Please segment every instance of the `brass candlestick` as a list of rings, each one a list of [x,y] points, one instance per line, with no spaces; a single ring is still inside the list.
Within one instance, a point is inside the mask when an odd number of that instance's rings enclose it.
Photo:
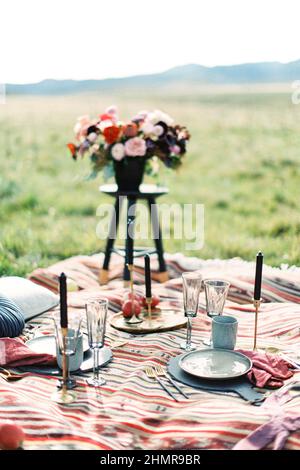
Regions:
[[[133,265],[128,265],[130,264],[127,265],[130,275],[130,282],[131,302],[131,311],[132,315],[131,318],[126,321],[127,323],[132,324],[138,324],[142,322],[143,322],[143,320],[137,317],[134,310],[134,293],[133,274]]]
[[[258,314],[261,302],[261,299],[257,300],[254,299],[253,302],[255,309],[255,318],[254,335],[254,341],[253,350],[256,351],[257,349],[257,336],[258,318]]]
[[[148,310],[148,321],[151,322],[152,320],[152,305],[151,307],[152,301],[152,296],[150,297],[146,297],[146,301]]]
[[[62,342],[61,346],[62,362],[62,380],[60,383],[60,390],[56,391],[52,396],[52,400],[60,404],[64,404],[65,405],[74,402],[76,398],[76,394],[68,390],[67,377],[68,379],[68,367],[66,349],[67,351],[67,344],[68,328],[63,327],[61,330],[61,338]],[[56,332],[57,336],[59,334],[57,330]]]
[[[66,338],[68,333],[68,329],[66,328],[62,328],[63,349],[62,354],[63,352],[63,362],[62,360],[63,368],[63,375],[62,390],[62,394],[63,400],[65,396],[66,398],[67,390],[67,365],[66,346]]]

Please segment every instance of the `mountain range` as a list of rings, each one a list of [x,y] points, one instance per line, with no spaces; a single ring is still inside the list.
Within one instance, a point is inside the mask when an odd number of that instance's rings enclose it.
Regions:
[[[196,64],[178,66],[161,73],[134,76],[121,78],[117,78],[82,80],[61,80],[47,79],[37,83],[27,84],[8,84],[6,88],[7,94],[51,95],[69,94],[87,92],[113,91],[125,88],[156,88],[180,85],[216,85],[276,83],[282,83],[291,82],[300,78],[300,60],[287,63],[273,62],[249,63],[237,65],[208,67]]]

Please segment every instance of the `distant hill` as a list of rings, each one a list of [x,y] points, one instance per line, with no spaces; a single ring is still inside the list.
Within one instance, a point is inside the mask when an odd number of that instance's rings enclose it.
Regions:
[[[69,94],[86,92],[105,91],[113,91],[122,88],[142,87],[149,88],[156,88],[174,85],[218,85],[241,84],[272,83],[278,83],[289,82],[300,78],[300,60],[284,64],[277,62],[272,62],[252,63],[228,66],[207,67],[195,64],[184,65],[176,67],[161,73],[120,78],[112,78],[100,80],[56,80],[50,79],[44,80],[38,83],[28,84],[8,84],[6,88],[8,94],[28,94],[33,95]]]

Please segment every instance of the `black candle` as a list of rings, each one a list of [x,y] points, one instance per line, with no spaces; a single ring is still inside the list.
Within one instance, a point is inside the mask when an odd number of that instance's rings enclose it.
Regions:
[[[66,328],[68,327],[68,323],[67,302],[67,291],[66,276],[63,272],[59,277],[59,281],[60,299],[60,318],[61,328]]]
[[[150,258],[148,254],[144,256],[145,266],[145,280],[146,294],[146,298],[150,298],[152,296],[151,291],[151,277],[150,262]]]
[[[127,233],[127,244],[126,249],[127,253],[127,261],[128,265],[132,266],[133,264],[133,219],[130,219],[128,222]]]
[[[256,257],[256,270],[255,279],[254,296],[254,300],[260,300],[261,298],[261,289],[262,279],[263,259],[263,253],[259,252]]]

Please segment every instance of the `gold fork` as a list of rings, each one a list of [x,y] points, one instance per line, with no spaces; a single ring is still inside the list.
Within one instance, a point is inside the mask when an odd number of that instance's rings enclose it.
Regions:
[[[4,368],[0,367],[0,377],[7,381],[17,381],[29,375],[27,374],[29,373],[15,373],[8,370]]]
[[[153,367],[149,367],[151,366],[146,366],[145,370],[146,374],[149,378],[155,379],[166,392],[170,396],[176,401],[178,402],[178,400],[176,396],[170,391],[160,379],[157,374]]]
[[[160,365],[159,365],[155,367],[155,370],[158,376],[165,377],[174,387],[180,393],[186,398],[189,399],[189,397],[176,383],[167,373],[164,368]]]

